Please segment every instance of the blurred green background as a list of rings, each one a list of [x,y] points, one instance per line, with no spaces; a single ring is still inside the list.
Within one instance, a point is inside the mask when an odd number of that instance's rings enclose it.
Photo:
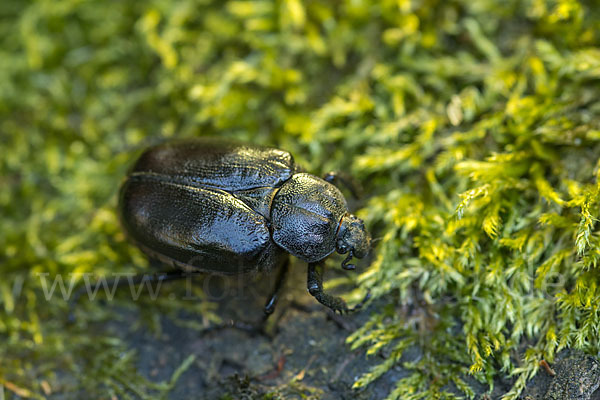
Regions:
[[[491,389],[495,380],[508,379],[512,388],[504,397],[513,400],[538,370],[538,362],[569,346],[597,354],[600,322],[597,263],[600,259],[598,184],[598,156],[600,152],[600,8],[596,2],[571,0],[331,0],[158,1],[4,0],[0,4],[0,379],[8,398],[76,398],[82,391],[89,398],[167,396],[178,375],[162,383],[150,383],[131,366],[135,355],[124,342],[90,326],[112,318],[100,304],[85,304],[75,327],[66,327],[66,302],[46,302],[38,274],[131,271],[148,263],[141,253],[125,241],[115,214],[117,187],[136,154],[146,146],[168,138],[207,135],[231,137],[285,148],[311,172],[339,169],[352,172],[365,187],[365,205],[359,212],[377,238],[374,264],[360,276],[361,292],[371,288],[377,305],[370,322],[349,338],[349,344],[373,355],[385,350],[387,358],[355,382],[355,390],[369,390],[367,385],[399,363],[406,347],[421,346],[424,357],[404,364],[411,374],[394,384],[388,398],[453,398],[475,394],[464,377],[470,375]],[[159,316],[185,308],[205,321],[218,320],[209,303],[182,304],[164,299],[153,306]]]

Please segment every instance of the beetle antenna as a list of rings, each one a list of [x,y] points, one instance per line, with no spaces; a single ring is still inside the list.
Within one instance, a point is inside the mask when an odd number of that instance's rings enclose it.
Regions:
[[[373,238],[371,241],[371,245],[372,245],[377,242],[382,240],[384,238],[382,235],[381,237]]]
[[[350,250],[348,255],[342,262],[342,268],[346,270],[353,270],[357,267],[353,264],[348,264],[348,262],[350,262],[352,260],[353,256],[352,250]]]

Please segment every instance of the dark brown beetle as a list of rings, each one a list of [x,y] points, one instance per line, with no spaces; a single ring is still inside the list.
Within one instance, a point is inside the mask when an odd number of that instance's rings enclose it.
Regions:
[[[353,256],[363,258],[370,249],[370,237],[361,220],[349,213],[346,201],[342,193],[331,183],[337,175],[329,174],[323,179],[303,172],[294,162],[292,155],[286,151],[212,138],[196,138],[165,143],[148,149],[138,159],[121,188],[119,202],[120,219],[129,237],[147,254],[187,272],[201,272],[230,275],[254,271],[268,271],[281,266],[277,287],[264,308],[267,314],[272,313],[280,286],[288,264],[289,253],[308,263],[308,291],[322,304],[337,312],[343,313],[360,307],[366,299],[353,309],[348,308],[344,300],[324,293],[318,264],[335,251],[348,256],[341,265],[346,269],[354,269],[354,265],[347,264]]]

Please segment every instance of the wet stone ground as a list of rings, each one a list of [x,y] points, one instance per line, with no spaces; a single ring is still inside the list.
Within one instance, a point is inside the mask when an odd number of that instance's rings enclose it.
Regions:
[[[353,330],[361,325],[377,307],[376,303],[357,313],[341,317],[334,315],[315,301],[306,290],[306,268],[297,262],[291,269],[275,313],[270,319],[267,328],[270,336],[255,334],[236,329],[224,329],[203,333],[175,322],[163,315],[157,318],[160,329],[148,329],[147,324],[139,323],[139,312],[124,309],[121,320],[137,321],[124,328],[123,322],[111,324],[106,328],[126,340],[137,353],[137,363],[140,373],[153,381],[166,381],[188,356],[195,355],[194,363],[179,377],[176,387],[170,392],[169,399],[261,399],[265,398],[286,399],[349,399],[368,400],[385,399],[397,380],[409,375],[407,371],[397,366],[367,388],[360,391],[353,390],[352,385],[360,375],[382,361],[382,354],[366,358],[362,349],[351,351],[344,340]],[[556,377],[541,370],[521,398],[527,400],[600,400],[600,392],[571,389],[574,377],[583,377],[584,385],[600,383],[600,368],[596,368],[597,362],[576,353],[562,353],[554,365]],[[229,295],[218,301],[218,314],[224,320],[257,321],[261,319],[263,306],[275,276],[255,276],[255,283],[228,290]],[[510,380],[496,382],[493,394],[484,396],[485,387],[468,378],[480,399],[498,399],[510,389]],[[216,297],[224,293],[222,280],[205,281],[195,278],[194,285],[202,285]],[[406,352],[404,361],[419,358],[420,352],[416,348]],[[178,319],[199,323],[200,316],[183,314]],[[325,280],[339,276],[336,271],[327,271]],[[181,286],[181,290],[185,290],[183,281],[167,283]]]

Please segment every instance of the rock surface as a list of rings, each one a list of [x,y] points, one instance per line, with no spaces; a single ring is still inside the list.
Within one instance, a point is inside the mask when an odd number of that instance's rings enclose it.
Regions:
[[[597,391],[600,385],[600,362],[595,358],[582,352],[566,350],[559,354],[556,363],[551,367],[557,375],[553,376],[542,369],[534,379],[521,398],[525,400],[596,400],[600,399],[600,391]]]

